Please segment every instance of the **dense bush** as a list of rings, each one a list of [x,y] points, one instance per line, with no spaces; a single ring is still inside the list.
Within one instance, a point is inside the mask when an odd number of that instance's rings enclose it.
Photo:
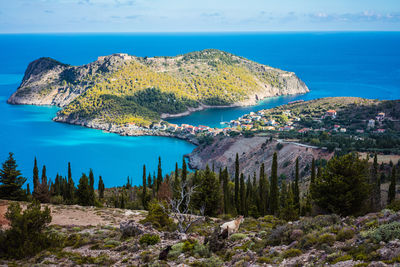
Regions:
[[[55,240],[54,240],[47,234],[43,231],[45,228],[51,221],[50,209],[47,207],[43,210],[42,210],[39,202],[34,202],[28,205],[27,209],[22,212],[21,206],[17,203],[11,203],[8,208],[6,215],[6,217],[10,222],[11,228],[5,231],[0,233],[0,257],[9,258],[21,258],[34,255],[42,250],[51,246]]]
[[[145,234],[140,238],[139,243],[143,245],[143,244],[148,245],[154,245],[160,242],[160,237],[158,235],[154,234]]]
[[[371,238],[374,242],[378,243],[381,241],[389,242],[388,241],[396,239],[400,239],[400,222],[393,222],[391,223],[382,225],[375,229],[366,232],[362,235],[366,238]]]
[[[160,203],[155,200],[153,200],[153,201],[149,203],[149,209],[148,214],[145,219],[141,221],[142,223],[149,222],[153,225],[153,227],[159,230],[171,230],[174,228],[174,224],[173,220],[169,217],[161,206],[162,205],[166,205],[166,203]]]
[[[387,208],[397,212],[398,211],[400,211],[400,199],[399,199],[392,201],[387,207]]]

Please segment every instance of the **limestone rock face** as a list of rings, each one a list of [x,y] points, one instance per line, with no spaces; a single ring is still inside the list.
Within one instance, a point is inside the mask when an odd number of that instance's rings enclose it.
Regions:
[[[120,223],[120,229],[124,237],[125,236],[139,236],[143,234],[149,233],[152,234],[156,232],[159,233],[150,226],[146,226],[136,222],[133,220],[128,220],[130,221],[125,221]]]
[[[124,54],[115,54],[98,58],[98,60],[83,66],[71,66],[57,61],[51,58],[40,58],[30,63],[27,68],[20,86],[12,95],[7,102],[11,104],[53,105],[63,107],[67,105],[93,85],[93,77],[97,77],[116,70],[126,61],[133,58]]]

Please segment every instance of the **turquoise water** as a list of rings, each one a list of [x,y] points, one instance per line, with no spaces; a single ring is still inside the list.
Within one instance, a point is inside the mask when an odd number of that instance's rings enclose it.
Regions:
[[[120,185],[126,182],[126,176],[132,177],[135,184],[141,184],[142,166],[145,162],[153,173],[156,168],[158,155],[162,157],[164,172],[173,170],[176,161],[181,161],[182,155],[191,152],[194,146],[184,141],[160,137],[121,137],[117,135],[82,127],[57,123],[50,121],[58,109],[53,107],[17,106],[8,105],[4,102],[17,87],[29,62],[41,56],[49,56],[68,64],[79,65],[96,60],[98,56],[119,52],[124,52],[139,56],[170,56],[207,48],[217,48],[275,67],[296,72],[312,91],[305,95],[272,98],[262,102],[258,106],[228,109],[216,109],[198,112],[186,117],[169,120],[176,123],[204,124],[214,126],[219,126],[220,121],[228,121],[249,112],[282,104],[297,99],[310,99],[328,96],[357,96],[384,99],[396,99],[400,97],[400,33],[370,33],[314,33],[228,34],[72,34],[0,35],[0,160],[4,161],[9,151],[14,152],[23,174],[30,178],[32,171],[34,155],[38,158],[39,164],[46,164],[48,176],[54,178],[56,172],[66,175],[67,162],[71,161],[74,179],[78,180],[81,173],[93,168],[96,176],[102,175],[107,187]]]

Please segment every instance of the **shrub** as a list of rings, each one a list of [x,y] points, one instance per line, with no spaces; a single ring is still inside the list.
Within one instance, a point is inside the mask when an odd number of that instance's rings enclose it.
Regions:
[[[337,232],[336,240],[340,241],[344,241],[353,238],[353,237],[355,233],[353,229],[349,228],[344,228],[340,230],[339,230],[338,234]]]
[[[307,249],[313,246],[318,243],[318,239],[317,238],[314,234],[310,233],[305,236],[300,240],[300,244],[302,248]]]
[[[282,257],[285,258],[290,258],[298,256],[302,254],[302,251],[298,249],[292,248],[293,249],[289,249],[283,252]]]
[[[6,215],[6,217],[10,222],[11,228],[3,232],[0,236],[0,257],[11,258],[21,258],[34,255],[42,250],[54,245],[54,241],[48,234],[44,232],[45,227],[50,223],[52,218],[50,213],[50,209],[47,207],[42,211],[39,202],[35,201],[28,205],[27,209],[22,212],[21,206],[17,203],[11,203],[8,208]]]
[[[328,233],[324,234],[319,237],[318,243],[322,245],[322,244],[326,244],[330,246],[332,246],[334,243],[336,239],[334,234]]]
[[[234,233],[236,234],[232,234],[230,237],[230,240],[234,242],[240,240],[241,240],[247,237],[247,235],[246,234],[238,233]]]
[[[154,245],[160,242],[160,237],[157,235],[149,234],[145,234],[140,238],[139,243],[143,245],[143,244],[148,245]]]
[[[349,255],[344,255],[340,256],[333,260],[332,263],[335,264],[339,262],[345,261],[352,260],[352,257]]]
[[[170,252],[168,254],[168,258],[170,259],[174,259],[176,258],[182,253],[184,244],[183,242],[179,243],[178,243],[172,246]]]
[[[210,252],[207,246],[205,246],[201,244],[196,243],[194,246],[193,250],[193,254],[200,257],[204,258],[208,258],[210,256]]]
[[[213,257],[206,259],[204,262],[207,267],[219,267],[223,265],[223,261],[219,258],[217,256],[213,256]]]
[[[149,203],[149,210],[148,214],[145,219],[141,221],[143,223],[148,222],[152,223],[153,227],[159,230],[170,230],[172,229],[174,224],[172,219],[167,215],[161,206],[162,205],[166,205],[166,203],[160,203],[154,200],[153,201]]]
[[[197,245],[197,240],[191,239],[187,240],[183,243],[182,251],[185,252],[190,252],[190,254],[193,250],[196,243]]]
[[[396,211],[400,211],[400,199],[398,199],[393,201],[386,207],[389,209],[398,212]]]
[[[365,238],[369,238],[373,240],[374,242],[378,243],[381,241],[389,242],[388,241],[400,238],[400,222],[393,222],[391,223],[382,225],[377,228],[373,230],[367,231],[364,235]]]

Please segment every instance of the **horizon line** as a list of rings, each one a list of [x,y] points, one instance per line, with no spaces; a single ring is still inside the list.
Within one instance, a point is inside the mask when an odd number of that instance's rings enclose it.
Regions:
[[[366,32],[374,33],[396,33],[400,32],[400,28],[399,30],[278,30],[260,31],[256,30],[244,31],[137,31],[127,32],[123,31],[119,32],[96,32],[98,31],[78,32],[69,31],[61,32],[0,32],[0,35],[26,34],[227,34],[238,33],[242,34],[267,33],[368,33]]]

